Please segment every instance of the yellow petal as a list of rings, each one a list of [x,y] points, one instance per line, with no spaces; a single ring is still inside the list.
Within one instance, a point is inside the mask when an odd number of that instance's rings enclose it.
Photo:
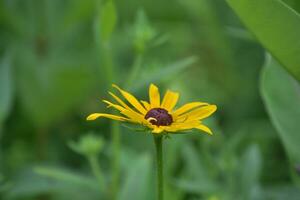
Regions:
[[[211,130],[206,126],[202,124],[201,124],[196,127],[195,128],[203,131],[211,135],[213,134]]]
[[[210,105],[202,107],[201,107],[197,109],[193,110],[190,112],[188,112],[178,117],[176,120],[179,121],[183,119],[185,119],[187,121],[196,120],[200,120],[209,116],[216,111],[217,108],[216,105]]]
[[[111,92],[108,93],[119,103],[125,108],[129,111],[130,111],[138,115],[140,115],[140,114],[131,109],[127,104],[126,104],[118,97]]]
[[[211,135],[212,135],[212,131],[206,126],[200,123],[202,122],[195,120],[193,121],[191,121],[183,123],[174,123],[170,126],[169,127],[165,127],[165,130],[169,132],[177,132],[192,129],[196,129],[201,130]]]
[[[145,109],[135,97],[131,94],[121,89],[116,85],[113,84],[113,88],[114,87],[120,91],[120,92],[129,103],[141,113],[145,115],[147,111]]]
[[[160,96],[158,88],[153,84],[151,84],[149,88],[149,97],[151,108],[156,108],[160,107]]]
[[[173,112],[172,115],[178,116],[185,113],[186,112],[201,106],[208,105],[210,104],[203,102],[190,102],[192,103],[188,103],[182,106]]]
[[[170,125],[172,126],[165,127],[165,130],[171,132],[175,132],[185,130],[192,129],[200,125],[200,122],[196,120],[193,120],[195,121],[191,121],[182,123],[174,123]]]
[[[142,124],[145,124],[147,121],[143,116],[135,112],[133,112],[129,110],[125,110],[121,112],[123,115],[127,116],[134,122]]]
[[[121,112],[124,110],[125,110],[125,108],[119,105],[115,104],[112,103],[106,100],[101,100],[105,103],[108,104],[108,107],[113,107]]]
[[[147,111],[151,109],[151,108],[150,104],[146,101],[141,101],[141,102]]]
[[[179,98],[179,93],[173,92],[169,90],[167,90],[167,92],[165,94],[164,98],[162,102],[161,107],[164,108],[170,112],[172,111],[172,110],[175,106]]]
[[[87,118],[87,120],[94,120],[100,117],[103,117],[115,120],[122,121],[129,121],[131,120],[124,117],[114,115],[103,113],[92,113],[94,114],[90,114]]]
[[[119,105],[114,104],[106,100],[103,100],[104,103],[108,104],[109,107],[113,107],[121,112],[121,114],[122,114],[128,117],[134,122],[141,123],[145,120],[143,116],[143,115],[140,114],[130,109],[131,110],[128,110],[123,107]]]
[[[131,108],[118,97],[113,93],[111,92],[108,93],[121,105],[127,109],[129,109]]]

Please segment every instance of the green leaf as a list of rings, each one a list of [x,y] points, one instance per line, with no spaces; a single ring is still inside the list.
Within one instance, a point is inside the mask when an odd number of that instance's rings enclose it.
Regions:
[[[156,35],[157,34],[155,29],[151,26],[145,13],[144,10],[140,9],[137,13],[136,20],[134,27],[134,46],[136,50],[137,53],[139,53],[143,54],[148,44]]]
[[[93,0],[87,0],[83,1],[79,0],[74,0],[72,1],[67,3],[66,9],[63,10],[64,14],[63,19],[63,23],[58,23],[62,26],[63,30],[66,30],[72,28],[77,25],[81,23],[79,22],[85,22],[89,17],[93,16],[93,13],[95,4]]]
[[[13,90],[12,79],[12,73],[9,55],[7,53],[6,56],[1,60],[0,67],[0,125],[1,127],[1,123],[4,121],[8,114],[11,106]]]
[[[93,88],[92,85],[95,80],[93,67],[85,61],[87,60],[64,58],[58,57],[46,59],[41,61],[36,57],[30,54],[33,52],[26,52],[19,62],[22,62],[22,67],[19,68],[18,73],[18,85],[20,101],[21,104],[30,119],[34,123],[36,127],[47,127],[52,123],[65,116],[69,111],[73,109],[82,102]]]
[[[49,168],[39,167],[35,170],[39,173],[35,173],[31,170],[27,170],[23,171],[14,178],[11,182],[12,186],[9,190],[5,192],[5,196],[8,199],[18,199],[28,197],[32,197],[37,195],[51,193],[52,195],[65,196],[61,199],[91,199],[95,199],[95,197],[100,195],[96,188],[97,187],[97,183],[90,179],[81,175],[76,174],[67,170],[60,169],[54,168]]]
[[[300,163],[300,153],[299,149],[300,143],[300,136],[299,132],[300,128],[300,86],[298,82],[283,69],[280,67],[279,63],[272,59],[268,59],[266,64],[262,71],[261,78],[261,83],[260,88],[263,99],[268,113],[270,117],[272,122],[277,130],[292,164],[292,167]]]
[[[180,4],[182,4],[182,9],[186,10],[187,15],[190,15],[193,19],[199,25],[194,27],[197,32],[197,38],[202,41],[203,45],[210,49],[209,51],[204,51],[200,53],[200,59],[203,57],[202,64],[209,68],[214,69],[210,75],[216,79],[216,83],[220,84],[222,86],[222,90],[232,93],[236,85],[234,84],[238,77],[237,72],[234,67],[237,66],[237,59],[234,59],[234,54],[232,46],[228,36],[226,32],[226,28],[223,22],[222,15],[219,15],[219,11],[220,10],[216,9],[217,5],[217,1],[205,0],[179,0]],[[220,73],[213,73],[214,70]],[[216,65],[215,60],[219,60]]]
[[[1,198],[1,194],[11,188],[11,186],[12,186],[10,182],[7,182],[4,178],[2,174],[0,174],[0,196]]]
[[[247,148],[241,160],[241,165],[240,170],[241,168],[240,174],[241,184],[240,186],[242,187],[240,193],[245,196],[243,196],[244,198],[242,199],[254,199],[253,197],[258,194],[257,190],[259,187],[259,180],[262,167],[262,163],[261,154],[259,149],[257,145],[251,145],[251,146]]]
[[[100,35],[102,40],[105,41],[109,40],[113,31],[114,31],[117,21],[117,14],[114,2],[111,0],[107,0],[102,6],[100,10],[100,15],[98,16],[99,18],[97,23],[99,23]]]
[[[175,183],[177,187],[187,192],[199,194],[205,194],[214,193],[218,189],[216,184],[210,183],[212,182],[204,183],[206,182],[199,179],[200,180],[191,180],[179,179],[181,180],[177,180]]]
[[[90,188],[97,189],[97,183],[94,179],[80,175],[65,169],[50,167],[36,167],[33,171],[39,175],[59,181],[82,186],[86,186]]]
[[[187,178],[181,179],[177,181],[176,180],[176,185],[180,188],[181,188],[190,192],[200,193],[201,194],[214,192],[217,188],[218,187],[215,182],[211,179],[210,175],[199,154],[195,148],[189,144],[188,144],[182,147],[182,149],[183,156],[186,166]]]
[[[150,158],[148,154],[144,154],[135,159],[134,163],[132,163],[132,167],[130,168],[124,184],[120,192],[119,200],[132,200],[151,199],[151,197],[149,197],[149,193],[154,193],[154,191],[152,191],[153,187],[151,187],[152,182],[151,181],[151,177],[153,172],[151,163],[152,163]]]
[[[299,38],[300,32],[300,15],[294,11],[280,0],[226,0],[247,27],[257,38],[264,47],[269,50],[272,55],[296,78],[300,81],[300,69],[299,65],[300,61],[300,42]]]
[[[68,142],[68,146],[75,152],[83,155],[87,157],[94,156],[96,156],[103,150],[105,142],[103,138],[102,137],[97,135],[92,132],[89,133],[84,135],[77,141],[70,141]]]
[[[278,186],[275,186],[267,188],[266,187],[264,191],[265,195],[265,199],[276,200],[281,200],[285,199],[292,200],[298,200],[300,195],[300,191],[298,187],[291,185],[282,185]]]

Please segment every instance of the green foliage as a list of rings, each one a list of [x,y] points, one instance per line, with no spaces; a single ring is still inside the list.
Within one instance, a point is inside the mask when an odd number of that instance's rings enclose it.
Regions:
[[[6,118],[9,113],[11,106],[13,98],[13,76],[12,72],[13,70],[11,66],[11,57],[7,53],[4,58],[1,59],[0,64],[0,126],[1,128],[2,124]]]
[[[177,187],[193,193],[197,193],[202,195],[208,199],[213,197],[218,199],[219,196],[225,199],[243,199],[247,200],[254,199],[263,199],[264,195],[261,190],[261,187],[259,183],[260,176],[262,169],[261,153],[258,146],[254,145],[249,145],[241,155],[237,155],[236,152],[238,148],[236,145],[240,145],[242,141],[240,135],[235,135],[232,140],[227,142],[228,147],[224,146],[223,149],[227,149],[226,157],[223,150],[219,150],[218,154],[223,154],[223,161],[216,164],[214,160],[210,161],[204,156],[207,152],[202,155],[198,155],[196,147],[189,146],[185,146],[182,151],[184,160],[186,164],[185,176],[176,182]],[[228,144],[234,141],[240,141],[233,146]],[[217,177],[223,177],[221,180],[217,181]],[[230,150],[227,148],[231,146]],[[211,156],[210,152],[208,156]]]
[[[299,17],[300,5],[298,0],[215,0],[150,1],[78,0],[7,0],[0,3],[0,200],[31,200],[35,199],[62,200],[68,199],[77,200],[90,199],[155,200],[155,162],[153,139],[149,132],[134,125],[118,128],[119,123],[111,123],[107,118],[88,123],[85,119],[87,115],[94,112],[107,112],[100,99],[110,99],[107,91],[113,82],[132,92],[138,99],[147,100],[149,83],[155,83],[164,91],[170,89],[180,92],[179,105],[193,101],[201,101],[217,104],[218,110],[213,118],[204,121],[214,132],[213,136],[205,135],[198,131],[192,131],[187,134],[169,134],[164,143],[165,200],[266,200],[299,199],[299,176],[294,168],[300,166],[299,147],[299,83],[282,68],[287,69],[296,79],[300,79],[299,62]],[[278,62],[272,59],[265,63],[266,48]],[[247,30],[240,24],[240,20],[246,25]],[[119,173],[120,181],[116,178]]]
[[[300,60],[298,55],[300,54],[300,44],[299,40],[300,30],[300,15],[281,1],[282,0],[246,0],[242,1],[238,0],[226,0],[249,29],[257,38],[261,43],[294,77],[300,80],[300,70],[299,66]]]
[[[72,173],[67,170],[57,169],[43,168],[39,167],[36,171],[42,175],[37,174],[30,171],[26,171],[18,176],[13,183],[10,188],[5,194],[5,199],[33,198],[38,195],[42,195],[50,192],[60,199],[59,196],[68,196],[73,199],[82,199],[87,197],[91,198],[95,198],[98,194],[94,187],[95,183],[88,178]]]
[[[100,24],[97,26],[100,30],[100,33],[99,37],[102,38],[103,42],[105,42],[109,40],[115,28],[117,21],[117,14],[114,2],[113,0],[108,0],[104,2],[103,5],[100,5],[99,14],[100,12],[98,21],[95,22]]]
[[[136,164],[129,169],[128,174],[120,192],[119,200],[126,200],[130,199],[135,200],[143,199],[148,200],[152,199],[150,195],[153,191],[154,187],[151,187],[150,184],[153,183],[151,177],[151,175],[153,171],[151,166],[152,164],[151,160],[149,155],[142,155],[136,158],[135,157],[134,163]]]
[[[155,37],[156,33],[153,27],[151,27],[149,23],[146,15],[144,11],[143,10],[139,10],[137,13],[136,20],[134,28],[134,46],[137,53],[143,53],[145,50],[146,46],[148,46],[148,43]]]
[[[244,154],[241,160],[242,165],[241,168],[240,174],[242,199],[257,199],[261,198],[261,193],[259,184],[260,174],[261,176],[262,165],[261,154],[259,149],[257,146],[253,145],[248,148]]]
[[[57,181],[62,182],[68,183],[91,188],[96,189],[96,181],[91,178],[87,177],[71,172],[69,171],[71,170],[60,169],[62,168],[39,167],[35,167],[34,170],[35,173],[41,176],[43,176]]]
[[[85,95],[92,80],[90,78],[91,72],[82,66],[78,65],[78,63],[73,62],[71,63],[60,63],[46,64],[46,66],[39,66],[43,68],[41,70],[37,68],[24,70],[19,78],[20,84],[20,96],[24,108],[34,123],[38,126],[44,127],[49,125],[65,115],[66,111],[71,109],[81,101],[83,96]],[[49,107],[52,109],[47,109],[45,113],[45,107]],[[79,98],[74,98],[76,96]]]
[[[180,60],[176,61],[173,63],[161,66],[157,66],[149,71],[144,70],[140,75],[140,80],[136,81],[135,85],[131,87],[133,90],[137,90],[141,88],[145,88],[148,85],[153,82],[158,82],[163,79],[170,79],[178,74],[182,73],[185,70],[190,67],[198,60],[197,57],[193,56]]]
[[[272,121],[276,128],[286,150],[291,162],[291,167],[294,172],[296,167],[300,162],[300,154],[299,150],[300,140],[300,136],[297,131],[300,127],[299,128],[300,112],[299,108],[300,106],[300,87],[298,82],[285,71],[285,70],[281,68],[280,64],[270,57],[268,59],[262,72],[261,79],[261,90],[262,96],[268,112]]]
[[[188,180],[181,180],[177,182],[178,187],[183,188],[191,192],[195,192],[203,194],[212,193],[216,190],[217,186],[209,175],[209,173],[205,170],[207,170],[203,163],[202,158],[198,155],[197,154],[196,149],[191,146],[185,145],[182,150],[183,153],[183,157],[187,167],[187,170],[186,170],[188,174],[186,175]]]
[[[104,146],[104,142],[103,138],[94,134],[90,133],[89,134],[82,136],[77,143],[73,141],[69,142],[69,147],[74,151],[87,157],[98,155],[102,150]]]

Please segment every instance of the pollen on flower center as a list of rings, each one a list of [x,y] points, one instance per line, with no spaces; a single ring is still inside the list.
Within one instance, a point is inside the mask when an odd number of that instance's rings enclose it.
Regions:
[[[151,124],[159,126],[168,126],[172,124],[173,120],[172,116],[168,113],[168,111],[162,108],[154,108],[150,110],[149,110],[145,116],[145,118],[147,121],[148,119]]]

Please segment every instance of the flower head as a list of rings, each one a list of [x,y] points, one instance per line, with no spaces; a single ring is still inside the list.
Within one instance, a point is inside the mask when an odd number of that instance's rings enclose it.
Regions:
[[[113,107],[123,115],[121,116],[104,113],[94,113],[88,116],[86,120],[94,120],[100,117],[103,117],[115,120],[139,124],[147,127],[153,131],[151,132],[157,134],[165,132],[173,133],[193,129],[201,130],[207,133],[212,134],[211,130],[200,121],[209,116],[216,111],[217,106],[202,102],[194,102],[188,103],[176,109],[174,109],[179,98],[179,93],[167,90],[162,101],[161,100],[158,88],[152,83],[149,88],[149,102],[145,101],[139,101],[131,94],[115,85],[112,86],[117,89],[130,105],[126,103],[117,96],[111,92],[108,93],[114,98],[117,103],[116,104],[106,100],[102,100],[110,107]]]

